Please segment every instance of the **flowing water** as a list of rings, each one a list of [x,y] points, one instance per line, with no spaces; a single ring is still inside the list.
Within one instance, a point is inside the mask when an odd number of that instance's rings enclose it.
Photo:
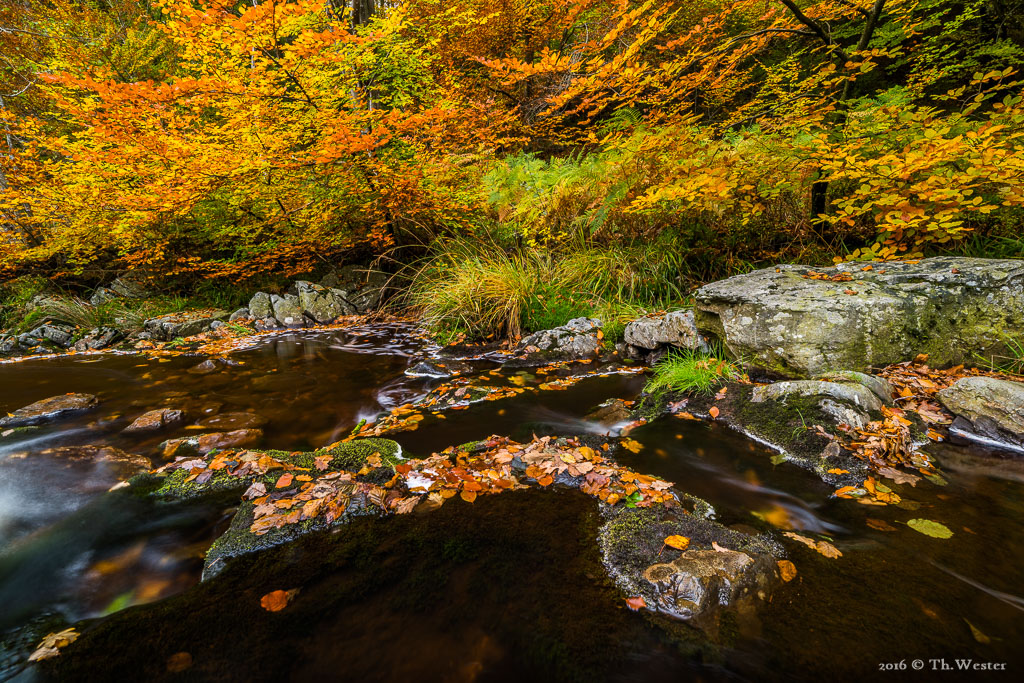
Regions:
[[[931,446],[949,484],[902,486],[900,506],[876,507],[836,498],[812,473],[772,461],[772,452],[719,425],[666,417],[629,433],[644,448],[619,457],[625,466],[675,482],[677,488],[708,500],[726,525],[772,525],[832,537],[844,555],[833,560],[787,542],[799,575],[779,588],[755,618],[723,626],[709,649],[701,632],[647,613],[631,613],[604,574],[593,539],[601,519],[592,500],[574,492],[553,490],[521,492],[450,504],[428,515],[355,522],[335,533],[320,534],[242,560],[216,580],[199,584],[203,552],[225,528],[233,510],[210,507],[161,509],[104,505],[103,492],[139,467],[137,454],[161,465],[158,442],[198,431],[188,426],[156,436],[129,436],[121,430],[147,409],[183,408],[194,421],[251,412],[265,420],[262,446],[302,451],[335,442],[365,419],[425,394],[441,380],[409,377],[404,370],[439,350],[406,325],[382,325],[327,332],[290,333],[266,338],[208,373],[196,357],[76,356],[0,364],[0,412],[60,393],[85,391],[101,397],[99,409],[0,440],[0,632],[7,633],[0,655],[0,678],[39,679],[39,672],[21,666],[40,635],[89,618],[90,640],[55,669],[63,679],[136,680],[171,678],[166,659],[177,652],[191,653],[190,680],[619,680],[748,680],[867,676],[891,666],[890,676],[910,675],[919,659],[931,681],[946,662],[945,679],[968,675],[956,660],[1003,663],[1010,672],[1023,664],[1024,580],[1024,465],[991,454],[949,446]],[[392,435],[412,458],[496,433],[523,440],[539,435],[614,434],[615,427],[586,419],[597,405],[610,398],[637,398],[643,386],[643,375],[625,374],[588,378],[563,391],[531,392],[426,419],[417,430]],[[259,609],[259,597],[272,590],[301,588],[292,605],[277,615]],[[932,539],[904,525],[911,518],[935,519],[954,531],[951,539]],[[488,382],[532,382],[528,371],[485,374],[497,364],[484,356],[475,362]],[[112,447],[98,454],[81,446]]]

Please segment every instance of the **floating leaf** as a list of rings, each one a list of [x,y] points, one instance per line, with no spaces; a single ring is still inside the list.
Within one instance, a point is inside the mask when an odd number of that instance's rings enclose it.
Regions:
[[[871,518],[866,518],[866,523],[869,527],[880,531],[893,532],[897,530],[895,527],[883,520]]]
[[[642,448],[643,448],[642,444],[631,438],[627,438],[622,441],[621,444],[624,448],[634,453],[639,453]]]
[[[777,564],[779,568],[781,577],[784,582],[788,582],[796,578],[797,572],[795,565],[790,560],[778,560]]]
[[[261,606],[266,610],[272,612],[277,612],[283,610],[289,603],[294,596],[298,591],[298,589],[286,590],[276,590],[264,595],[261,599]]]
[[[690,539],[680,535],[672,535],[664,538],[664,544],[670,547],[680,550],[686,550],[690,543]]]
[[[983,644],[991,644],[991,638],[981,631],[965,618],[964,620],[970,628],[972,635],[977,642]]]
[[[908,526],[918,532],[931,537],[945,539],[952,537],[953,533],[949,528],[942,524],[934,521],[920,518],[916,518],[907,522]]]

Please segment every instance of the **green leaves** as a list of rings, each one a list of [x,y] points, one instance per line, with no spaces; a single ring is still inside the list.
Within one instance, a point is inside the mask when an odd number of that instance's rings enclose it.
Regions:
[[[945,539],[952,537],[953,533],[949,528],[942,524],[931,520],[916,518],[907,522],[908,526],[918,532],[934,538]]]

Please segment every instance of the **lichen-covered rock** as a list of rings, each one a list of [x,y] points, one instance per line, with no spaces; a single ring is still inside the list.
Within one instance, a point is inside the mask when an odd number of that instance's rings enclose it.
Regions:
[[[227,318],[229,314],[225,311],[213,309],[209,310],[198,310],[172,313],[145,321],[144,326],[146,331],[150,333],[152,339],[168,341],[176,338],[192,336],[209,330],[213,322]]]
[[[136,433],[155,432],[182,424],[186,418],[185,412],[177,409],[165,408],[148,411],[134,420],[123,432],[128,433]]]
[[[553,357],[580,358],[597,355],[602,342],[598,336],[602,323],[597,319],[576,318],[563,325],[552,329],[538,331],[522,339],[517,346],[517,350],[529,353],[543,352]]]
[[[251,314],[249,309],[245,307],[236,310],[229,316],[228,320],[231,322],[242,319],[247,319],[253,317]]]
[[[248,307],[249,314],[254,318],[259,319],[270,317],[273,315],[273,308],[271,304],[271,298],[269,294],[262,292],[257,292],[250,300]]]
[[[938,397],[942,404],[956,416],[950,432],[964,438],[1024,453],[1024,383],[1005,380],[984,376],[962,378],[951,386],[939,392]]]
[[[1024,260],[937,257],[914,262],[887,262],[868,269],[860,263],[847,263],[824,269],[782,265],[728,278],[702,287],[696,292],[696,324],[701,333],[722,340],[733,355],[767,372],[790,377],[809,377],[835,370],[861,370],[907,360],[926,352],[932,365],[956,364],[971,359],[975,353],[1002,350],[1006,331],[1024,328]]]
[[[860,384],[868,388],[885,405],[893,405],[893,388],[886,379],[877,376],[855,371],[835,371],[818,376],[814,379],[836,382]]]
[[[305,326],[306,322],[302,312],[298,297],[294,295],[288,294],[283,297],[276,295],[271,295],[270,299],[273,310],[273,317],[283,325],[288,328],[300,328]]]
[[[624,339],[627,344],[650,351],[665,346],[692,350],[709,351],[708,346],[697,330],[692,310],[678,310],[658,315],[639,318],[627,324],[624,330]]]
[[[343,315],[351,315],[356,313],[356,308],[344,298],[339,290],[331,289],[305,281],[297,281],[295,285],[300,307],[305,314],[317,322],[323,324],[331,323]]]
[[[833,418],[837,424],[845,424],[855,428],[863,428],[881,411],[882,401],[869,388],[861,384],[811,380],[786,381],[754,387],[750,400],[755,403],[767,401],[784,401],[793,396],[812,398],[823,412]]]
[[[380,304],[389,278],[385,273],[358,266],[346,266],[336,271],[330,273],[322,279],[320,285],[329,288],[338,296],[353,306],[356,312],[366,312],[377,308]]]
[[[8,416],[0,418],[0,428],[9,428],[33,425],[89,410],[99,405],[97,397],[91,394],[79,393],[70,393],[44,399],[18,409]]]

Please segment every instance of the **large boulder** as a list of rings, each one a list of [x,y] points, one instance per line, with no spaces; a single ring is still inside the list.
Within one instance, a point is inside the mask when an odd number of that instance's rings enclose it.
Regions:
[[[375,309],[379,306],[388,282],[388,275],[384,273],[359,266],[346,266],[326,275],[319,284],[334,291],[336,295],[343,299],[355,308],[355,311],[360,313]]]
[[[596,355],[601,345],[601,340],[598,335],[601,325],[600,320],[581,318],[572,319],[564,325],[552,329],[538,331],[522,339],[516,349],[530,353],[543,352],[553,357],[580,358]]]
[[[696,324],[701,333],[720,339],[735,356],[771,374],[792,377],[810,377],[823,372],[844,369],[861,370],[909,360],[924,352],[935,366],[968,362],[978,353],[1003,350],[1006,331],[1024,328],[1024,260],[996,260],[939,256],[919,261],[874,264],[850,263],[817,270],[802,266],[782,265],[736,276],[701,287],[696,294]]]
[[[273,309],[271,303],[271,298],[269,294],[262,292],[257,292],[250,300],[248,307],[248,313],[252,318],[261,319],[273,316]]]
[[[698,331],[694,321],[694,313],[690,310],[678,310],[658,315],[639,318],[627,324],[624,330],[624,341],[632,346],[650,351],[658,349],[664,346],[693,350],[708,351],[708,346]]]
[[[92,409],[98,405],[97,397],[91,394],[79,393],[70,393],[44,399],[18,409],[9,415],[0,419],[0,429],[28,426],[50,421],[58,418]]]
[[[944,406],[956,416],[950,431],[958,436],[987,444],[1024,452],[1024,383],[1005,380],[984,376],[962,378],[951,386],[939,392],[938,397]]]
[[[750,400],[754,403],[761,403],[767,401],[777,401],[785,403],[795,397],[812,399],[821,411],[832,418],[836,424],[845,424],[851,427],[862,429],[881,411],[882,401],[873,391],[863,384],[813,380],[787,381],[754,387]]]

